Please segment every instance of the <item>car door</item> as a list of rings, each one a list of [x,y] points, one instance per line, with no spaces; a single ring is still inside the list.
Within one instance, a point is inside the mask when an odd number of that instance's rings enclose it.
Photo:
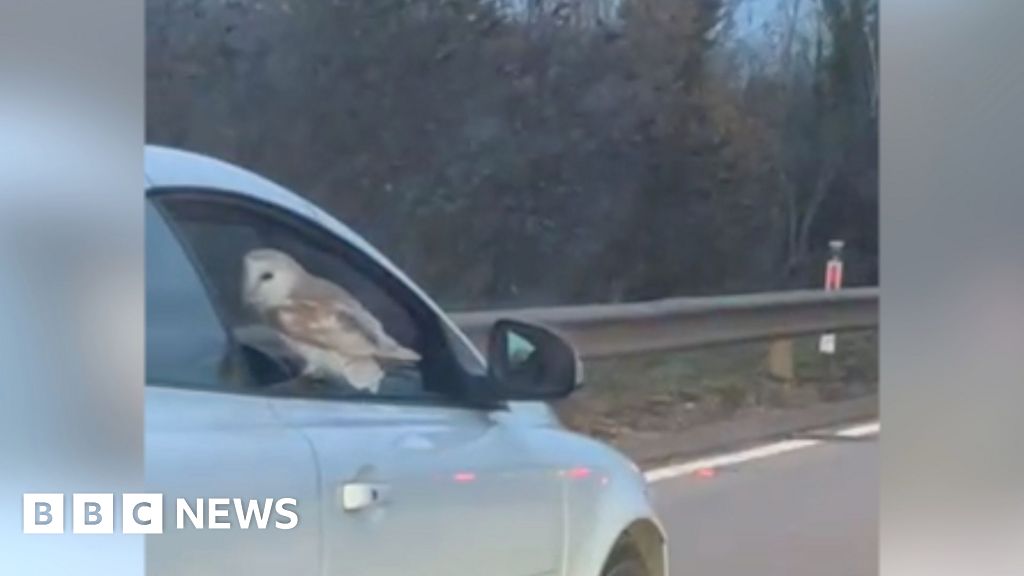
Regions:
[[[472,403],[473,387],[483,384],[471,375],[481,367],[466,365],[472,358],[428,304],[372,257],[303,215],[232,194],[179,191],[160,194],[161,206],[195,256],[237,337],[254,334],[252,314],[238,301],[244,256],[257,247],[285,252],[311,274],[347,290],[375,317],[391,339],[419,353],[420,361],[411,366],[389,367],[377,393],[355,390],[341,382],[310,382],[301,377],[260,385],[278,419],[292,430],[299,431],[313,447],[318,462],[324,574],[370,576],[421,574],[519,576],[554,574],[560,571],[563,535],[562,486],[555,463],[543,461],[531,435],[505,414]],[[267,354],[274,346],[261,346]]]
[[[382,404],[330,403],[293,399],[275,401],[275,406],[289,424],[302,428],[318,450],[325,498],[321,512],[325,520],[326,574],[381,576],[417,574],[525,576],[557,573],[561,551],[562,527],[561,489],[556,471],[531,460],[532,448],[515,429],[492,420],[486,414],[456,407],[390,406]]]
[[[163,494],[163,533],[146,537],[146,573],[153,576],[220,576],[224,574],[314,576],[321,573],[317,462],[304,436],[279,422],[265,397],[244,393],[231,383],[222,367],[231,343],[204,286],[181,246],[151,203],[146,204],[146,337],[147,383],[145,406],[145,456],[147,491]],[[184,529],[177,529],[176,500],[183,497],[195,511],[198,499],[217,498],[265,499],[289,497],[298,500],[299,525],[289,530],[242,528],[233,520],[231,530],[211,530],[184,523]]]

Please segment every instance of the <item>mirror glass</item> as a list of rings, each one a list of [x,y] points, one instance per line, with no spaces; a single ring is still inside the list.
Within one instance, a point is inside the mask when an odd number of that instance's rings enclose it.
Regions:
[[[524,322],[509,320],[501,320],[492,327],[489,349],[489,371],[492,381],[505,399],[546,399],[559,398],[568,394],[576,387],[578,373],[576,353],[569,343],[547,328]]]
[[[530,341],[514,331],[510,331],[506,340],[507,344],[507,348],[506,352],[509,364],[511,370],[516,370],[517,367],[526,363],[529,359],[536,349]]]

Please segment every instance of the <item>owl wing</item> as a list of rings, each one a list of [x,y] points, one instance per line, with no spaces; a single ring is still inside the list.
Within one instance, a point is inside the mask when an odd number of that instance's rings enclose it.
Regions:
[[[305,298],[330,305],[338,317],[339,324],[360,333],[374,349],[371,354],[377,357],[408,361],[417,361],[421,358],[417,353],[398,344],[385,330],[381,322],[345,289],[321,278],[310,276],[308,282],[296,290],[292,297]]]
[[[289,303],[275,308],[268,313],[266,320],[274,328],[290,338],[305,344],[332,351],[348,356],[372,356],[377,348],[373,338],[358,324],[338,314],[332,302],[309,299],[292,299]]]

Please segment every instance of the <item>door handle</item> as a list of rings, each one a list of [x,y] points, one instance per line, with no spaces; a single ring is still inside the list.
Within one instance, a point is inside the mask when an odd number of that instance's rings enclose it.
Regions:
[[[340,485],[338,491],[338,501],[343,511],[352,512],[378,505],[386,501],[389,490],[387,485],[379,483],[355,482],[351,482]]]

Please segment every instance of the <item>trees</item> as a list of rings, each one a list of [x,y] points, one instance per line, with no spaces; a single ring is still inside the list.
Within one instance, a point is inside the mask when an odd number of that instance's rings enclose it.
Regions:
[[[743,64],[728,41],[731,0],[326,0],[308,3],[279,0],[152,0],[147,3],[147,139],[210,153],[258,170],[311,197],[368,236],[451,307],[618,300],[807,285],[816,266],[814,248],[825,235],[844,235],[853,249],[877,255],[876,222],[877,127],[863,108],[878,105],[863,88],[866,43],[877,36],[877,7],[864,0],[820,0],[821,35],[793,27],[792,65]],[[874,31],[854,38],[859,19]],[[872,265],[852,279],[871,280]]]
[[[763,118],[768,129],[773,171],[777,188],[783,200],[785,228],[780,285],[805,286],[812,282],[813,262],[821,260],[828,238],[845,238],[856,252],[852,262],[858,267],[854,276],[862,282],[877,282],[878,137],[876,56],[878,9],[874,0],[816,0],[811,6],[815,27],[799,26],[801,0],[789,0],[778,69],[756,72],[747,84],[755,114]]]

